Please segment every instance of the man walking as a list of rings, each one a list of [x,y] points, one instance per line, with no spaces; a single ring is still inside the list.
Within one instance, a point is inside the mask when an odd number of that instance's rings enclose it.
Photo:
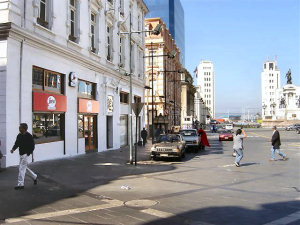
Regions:
[[[18,147],[19,149],[20,159],[19,166],[18,183],[14,190],[17,190],[24,189],[24,182],[26,171],[27,171],[29,176],[34,180],[34,185],[38,184],[37,183],[37,175],[27,167],[28,163],[27,159],[33,151],[35,147],[34,141],[32,136],[28,131],[27,133],[28,127],[29,126],[25,123],[21,123],[19,127],[20,132],[17,136],[15,143],[11,151],[12,154]]]
[[[243,157],[243,149],[244,151],[243,141],[247,136],[244,130],[242,129],[238,129],[235,134],[233,140],[233,149],[236,154],[235,163],[236,167],[240,167],[240,162]]]
[[[143,140],[143,145],[144,147],[147,141],[147,136],[148,134],[146,130],[145,129],[144,127],[143,130],[141,132],[141,136]]]
[[[280,135],[278,131],[276,126],[273,126],[273,132],[271,140],[272,145],[271,152],[271,157],[270,161],[274,161],[275,159],[275,151],[281,156],[284,161],[288,158],[285,157],[287,156],[283,154],[280,150],[281,141],[280,140]]]

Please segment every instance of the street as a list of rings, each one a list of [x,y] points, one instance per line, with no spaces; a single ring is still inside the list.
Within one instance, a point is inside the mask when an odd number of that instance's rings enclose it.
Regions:
[[[268,224],[273,225],[284,224],[295,225],[300,223],[300,135],[292,131],[286,131],[280,130],[282,144],[281,149],[288,156],[288,161],[282,161],[277,154],[276,161],[270,162],[270,138],[272,134],[271,129],[245,129],[248,137],[245,141],[244,157],[239,168],[234,165],[234,159],[232,155],[232,142],[219,142],[217,134],[208,133],[211,147],[202,152],[187,154],[185,159],[178,161],[172,159],[153,161],[149,160],[149,142],[146,148],[140,147],[138,166],[128,165],[127,158],[128,150],[119,150],[96,153],[56,160],[33,163],[29,167],[38,173],[39,179],[38,185],[34,186],[29,178],[26,178],[24,190],[17,191],[13,190],[17,177],[17,167],[6,169],[0,173],[0,224],[83,224],[148,225],[152,224],[179,225],[207,225],[228,224],[245,225]]]

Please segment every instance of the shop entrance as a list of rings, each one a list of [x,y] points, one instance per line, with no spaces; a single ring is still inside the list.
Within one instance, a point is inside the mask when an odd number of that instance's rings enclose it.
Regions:
[[[113,117],[111,116],[107,116],[107,125],[106,123],[107,127],[107,148],[113,148]]]
[[[97,149],[97,116],[84,115],[84,129],[85,147],[85,151],[92,151]]]

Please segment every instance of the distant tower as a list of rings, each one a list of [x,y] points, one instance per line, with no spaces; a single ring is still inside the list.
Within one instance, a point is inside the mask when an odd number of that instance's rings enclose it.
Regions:
[[[214,70],[213,63],[210,61],[200,61],[200,63],[197,68],[198,77],[197,78],[197,86],[200,86],[200,94],[203,99],[206,108],[203,112],[207,115],[210,115],[211,118],[215,118],[215,87]]]
[[[275,90],[280,88],[280,71],[277,67],[277,61],[276,59],[274,60],[268,60],[264,62],[263,66],[263,70],[261,73],[261,79],[262,107],[262,118],[265,119],[273,119],[275,116],[276,103],[275,94]]]

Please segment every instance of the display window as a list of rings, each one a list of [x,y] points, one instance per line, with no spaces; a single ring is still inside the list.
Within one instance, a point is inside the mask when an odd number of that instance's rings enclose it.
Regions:
[[[44,143],[57,141],[64,140],[64,113],[33,113],[33,124],[32,128],[33,130],[32,132],[35,143]]]

